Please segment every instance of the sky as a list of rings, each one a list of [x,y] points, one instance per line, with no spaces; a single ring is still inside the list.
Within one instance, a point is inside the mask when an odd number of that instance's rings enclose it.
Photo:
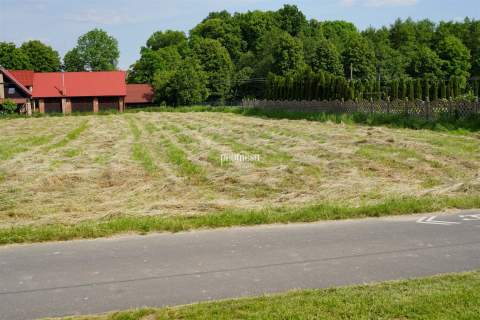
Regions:
[[[213,11],[245,12],[249,10],[279,10],[285,3],[297,5],[309,19],[326,20],[344,20],[352,22],[361,30],[370,26],[379,27],[392,24],[397,18],[406,18],[411,17],[416,20],[428,18],[436,22],[443,20],[462,20],[466,17],[480,19],[480,0],[305,0],[301,1],[283,0],[129,0],[0,0],[0,41],[14,42],[18,45],[25,41],[37,39],[51,46],[59,52],[61,56],[76,45],[78,37],[94,28],[102,28],[118,40],[120,52],[119,68],[126,69],[139,58],[139,50],[153,32],[166,29],[181,30],[187,32]]]

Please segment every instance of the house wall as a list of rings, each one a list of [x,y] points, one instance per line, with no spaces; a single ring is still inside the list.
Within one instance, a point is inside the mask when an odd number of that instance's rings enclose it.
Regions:
[[[61,110],[64,114],[68,114],[72,112],[72,100],[84,100],[87,102],[91,102],[93,107],[92,111],[96,113],[102,110],[108,110],[109,108],[102,107],[106,104],[115,105],[115,109],[120,112],[124,112],[124,97],[91,97],[83,98],[67,97],[65,98],[37,98],[35,102],[38,107],[38,111],[41,113],[46,113],[44,112],[49,111],[45,109],[46,101],[58,101],[61,105]]]
[[[28,97],[16,84],[5,77],[3,77],[4,81],[3,79],[4,85],[3,83],[4,89],[4,98],[7,99],[27,99]]]
[[[4,85],[4,80],[3,73],[0,72],[0,99],[4,100],[3,99],[5,98]]]

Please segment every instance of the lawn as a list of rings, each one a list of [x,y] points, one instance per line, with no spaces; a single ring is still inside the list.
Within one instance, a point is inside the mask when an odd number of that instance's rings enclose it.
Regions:
[[[194,228],[281,222],[308,221],[431,211],[454,207],[462,208],[480,207],[480,134],[473,132],[442,132],[327,122],[249,117],[233,113],[209,112],[138,112],[140,113],[0,120],[0,244],[29,241],[60,240],[82,237],[95,237],[130,231],[145,232],[156,230],[180,231]],[[232,154],[259,155],[257,162],[222,161],[222,155]]]
[[[318,290],[294,291],[286,294],[197,304],[159,309],[142,309],[95,316],[71,317],[63,320],[136,320],[183,319],[450,319],[454,320],[467,319],[478,319],[480,312],[480,272],[436,276],[427,278],[384,283],[373,285],[348,287]]]

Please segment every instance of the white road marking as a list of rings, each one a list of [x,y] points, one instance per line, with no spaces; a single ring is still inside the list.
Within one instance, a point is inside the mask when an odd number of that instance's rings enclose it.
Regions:
[[[473,214],[469,215],[460,215],[459,217],[463,219],[463,221],[479,221],[480,219],[480,214]]]
[[[446,225],[446,226],[450,225],[461,224],[458,222],[444,221],[438,220],[436,220],[434,219],[438,216],[433,216],[429,217],[424,217],[417,220],[416,222],[422,224],[442,225]]]

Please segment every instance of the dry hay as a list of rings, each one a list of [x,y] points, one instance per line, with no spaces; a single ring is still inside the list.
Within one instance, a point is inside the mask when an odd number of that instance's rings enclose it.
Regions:
[[[480,141],[478,135],[456,135],[423,130],[419,131],[293,120],[272,120],[221,113],[139,113],[122,115],[25,119],[2,121],[0,132],[3,141],[16,141],[27,136],[52,136],[41,143],[29,145],[6,159],[0,160],[0,226],[24,224],[41,224],[55,222],[72,223],[86,219],[97,219],[119,215],[174,215],[199,214],[235,208],[242,209],[257,209],[269,206],[300,206],[325,201],[356,205],[374,203],[390,197],[432,195],[476,195],[480,193],[479,161]],[[222,166],[219,156],[228,153],[260,154],[260,161],[247,163],[232,162]],[[86,118],[89,126],[78,137],[57,148],[48,148],[62,139]],[[148,171],[133,155],[133,145],[142,146],[142,157],[148,157],[155,168],[154,172]],[[138,138],[131,130],[132,123],[139,129]]]

